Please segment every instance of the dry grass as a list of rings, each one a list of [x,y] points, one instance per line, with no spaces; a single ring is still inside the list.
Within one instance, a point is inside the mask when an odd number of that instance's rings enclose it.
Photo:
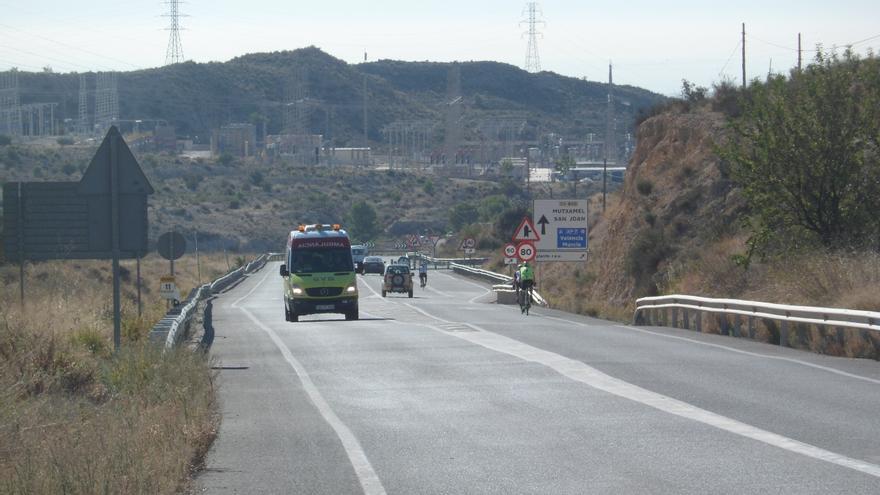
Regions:
[[[163,353],[145,341],[151,325],[165,313],[165,303],[157,296],[158,277],[168,272],[167,262],[151,256],[142,262],[144,315],[137,317],[134,261],[123,263],[129,274],[123,277],[123,350],[114,356],[112,350],[112,290],[109,261],[48,262],[26,266],[26,305],[23,311],[18,302],[18,271],[16,266],[0,266],[0,461],[0,493],[173,493],[179,491],[211,443],[217,426],[213,377],[209,362],[204,357],[186,352]],[[175,266],[182,294],[197,284],[195,263],[186,261]],[[222,256],[202,257],[202,279],[206,282],[227,270]]]

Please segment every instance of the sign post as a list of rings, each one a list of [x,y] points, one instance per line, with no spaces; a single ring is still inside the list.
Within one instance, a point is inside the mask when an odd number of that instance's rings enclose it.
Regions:
[[[175,273],[174,264],[174,260],[181,258],[186,250],[186,240],[182,234],[174,231],[164,233],[160,236],[157,242],[157,250],[161,257],[170,261],[170,278],[173,284]],[[176,297],[165,297],[170,301],[174,301],[174,305],[179,299],[179,295]]]
[[[114,349],[119,350],[121,337],[119,259],[137,258],[147,250],[147,196],[154,192],[133,155],[116,127],[111,127],[79,182],[34,182],[5,184],[3,191],[4,226],[6,230],[5,249],[8,260],[19,262],[21,282],[20,297],[24,302],[24,263],[29,260],[77,259],[111,259],[113,269]]]
[[[537,261],[558,261],[581,262],[586,261],[588,250],[588,200],[534,200],[534,217],[538,218],[539,236],[536,246],[538,253],[536,257]]]

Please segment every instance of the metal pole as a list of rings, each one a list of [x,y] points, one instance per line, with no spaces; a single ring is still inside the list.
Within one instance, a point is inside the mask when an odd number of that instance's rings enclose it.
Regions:
[[[25,262],[24,249],[24,223],[23,206],[24,202],[22,196],[22,183],[19,181],[17,185],[18,191],[17,203],[18,201],[17,222],[18,248],[19,268],[20,303],[22,311],[23,312],[25,304],[24,291],[24,266]]]
[[[111,160],[110,165],[111,199],[112,256],[113,284],[114,335],[114,350],[118,353],[121,343],[120,279],[119,260],[120,256],[119,245],[119,201],[118,178],[118,152],[120,135],[114,134],[110,140]]]
[[[605,212],[606,206],[606,201],[607,185],[606,187],[607,179],[607,156],[603,162],[603,170],[602,207],[603,213]]]
[[[137,293],[137,297],[138,317],[140,318],[142,315],[142,309],[141,286],[141,273],[140,252],[137,256],[136,267],[136,277]]]
[[[174,262],[174,231],[171,231],[171,233],[169,236],[169,249],[170,257],[169,255],[170,261],[170,274],[172,277],[175,275]]]
[[[200,258],[198,244],[198,232],[196,229],[195,234],[195,246],[197,265],[197,271],[198,285],[201,285],[201,277],[200,262]]]
[[[745,55],[746,57],[745,40],[746,42],[745,35],[745,25],[746,24],[742,23],[742,43],[741,41],[742,49],[742,87],[746,88],[747,84],[746,79],[746,60]]]

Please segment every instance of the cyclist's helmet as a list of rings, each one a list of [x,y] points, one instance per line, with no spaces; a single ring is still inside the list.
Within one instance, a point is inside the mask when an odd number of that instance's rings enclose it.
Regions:
[[[525,267],[530,267],[529,262],[525,261],[526,262],[523,262],[522,266]]]

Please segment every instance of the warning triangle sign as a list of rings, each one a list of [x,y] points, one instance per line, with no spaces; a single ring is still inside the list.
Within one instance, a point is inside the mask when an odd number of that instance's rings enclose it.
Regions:
[[[540,236],[536,230],[532,221],[529,217],[524,217],[514,234],[513,240],[518,242],[525,241],[540,241]]]
[[[119,194],[139,194],[148,195],[154,193],[153,189],[138,163],[116,127],[111,126],[78,185],[78,193],[84,195],[110,195],[112,187],[111,180],[111,167],[115,168]]]

